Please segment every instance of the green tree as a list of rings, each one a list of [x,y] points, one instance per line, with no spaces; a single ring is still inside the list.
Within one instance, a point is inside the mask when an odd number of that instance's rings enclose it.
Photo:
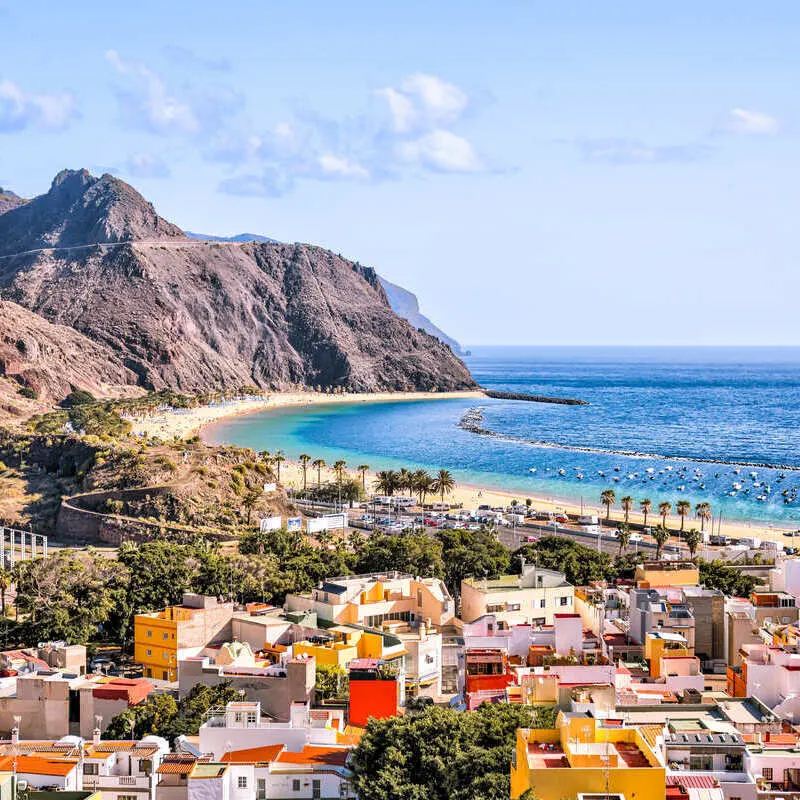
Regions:
[[[622,523],[617,530],[617,535],[619,547],[619,555],[622,555],[623,552],[627,547],[630,541],[631,533],[630,526],[626,523]]]
[[[313,461],[312,465],[317,471],[317,488],[321,488],[321,469],[326,466],[325,460],[321,458],[318,458]]]
[[[695,511],[697,518],[699,518],[701,522],[701,532],[704,532],[704,527],[706,522],[711,519],[711,505],[707,502],[700,502],[695,507]]]
[[[718,589],[727,596],[742,597],[748,597],[755,586],[761,584],[761,580],[749,575],[743,574],[738,570],[718,560],[709,562],[699,559],[700,583],[708,589]]]
[[[112,719],[108,727],[103,734],[103,738],[114,740],[127,740],[134,739],[139,740],[148,735],[166,736],[170,724],[178,712],[178,704],[171,695],[163,694],[153,694],[145,702],[130,706]]]
[[[311,460],[311,456],[305,453],[301,453],[298,459],[300,463],[303,474],[303,491],[306,491],[307,487],[307,474],[309,463]]]
[[[419,505],[424,505],[428,494],[435,491],[435,480],[426,470],[416,470],[413,475],[413,479],[414,489],[417,494]]]
[[[652,535],[657,547],[656,550],[656,561],[660,560],[663,547],[668,541],[670,536],[668,529],[662,525],[655,528]]]
[[[346,463],[345,461],[340,459],[335,462],[333,466],[334,471],[337,479],[337,483],[340,487],[343,482],[345,473]]]
[[[660,503],[659,504],[658,509],[662,519],[662,527],[666,528],[666,519],[670,514],[672,510],[672,506],[670,502],[665,501]]]
[[[424,535],[403,533],[396,535],[378,534],[368,537],[355,554],[356,560],[354,570],[357,574],[363,574],[395,570],[425,577],[444,577],[443,542]]]
[[[444,580],[451,594],[455,597],[460,597],[462,580],[469,576],[495,578],[507,571],[510,561],[509,553],[492,531],[483,528],[477,531],[451,530],[441,530],[435,535],[442,545],[442,557],[444,565]]]
[[[279,484],[282,477],[280,477],[281,471],[281,464],[286,461],[286,457],[282,452],[278,451],[271,458],[271,464],[276,467],[276,479]]]
[[[614,505],[616,498],[616,492],[612,489],[607,489],[601,492],[601,502],[606,508],[606,520],[610,519],[610,508]]]
[[[13,580],[13,576],[10,570],[0,566],[0,610],[2,617],[6,617],[6,593],[12,584]]]
[[[586,585],[591,581],[612,579],[615,575],[610,556],[580,544],[568,538],[559,536],[546,536],[533,543],[526,543],[513,554],[510,568],[512,573],[519,573],[522,557],[528,564],[534,563],[543,568],[564,572],[567,581],[574,585]]]
[[[630,511],[633,509],[634,504],[634,500],[631,496],[627,495],[622,497],[620,502],[624,513],[624,520],[625,524],[628,524]]]
[[[508,704],[485,704],[469,714],[435,706],[417,708],[404,716],[371,721],[358,747],[354,750],[351,762],[354,773],[354,787],[361,800],[507,800],[510,794],[510,769],[518,727],[553,727],[555,714],[550,709]]]
[[[644,520],[643,524],[646,528],[647,524],[647,518],[652,508],[652,502],[648,497],[640,501],[640,508],[644,516]]]
[[[254,489],[248,491],[244,496],[242,500],[242,505],[246,512],[246,524],[249,526],[251,522],[252,512],[261,499],[263,492],[259,490]]]
[[[685,538],[686,544],[689,550],[691,558],[694,558],[697,548],[702,541],[702,534],[694,528],[691,528],[686,534]]]
[[[431,489],[434,493],[439,495],[443,504],[445,495],[451,494],[454,489],[456,484],[454,479],[449,471],[445,469],[440,469],[434,479]]]
[[[326,666],[322,665],[317,667],[316,673],[315,694],[318,702],[323,700],[332,699],[347,699],[349,696],[349,682],[347,670],[337,665]]]
[[[366,476],[370,468],[369,465],[363,464],[357,467],[357,472],[361,475],[362,489],[366,494]]]
[[[378,472],[374,481],[374,488],[378,494],[391,497],[399,487],[398,480],[398,474],[392,470],[384,470]]]
[[[677,501],[676,510],[681,519],[680,528],[681,534],[684,530],[685,519],[688,514],[691,513],[692,507],[690,502],[684,499]]]

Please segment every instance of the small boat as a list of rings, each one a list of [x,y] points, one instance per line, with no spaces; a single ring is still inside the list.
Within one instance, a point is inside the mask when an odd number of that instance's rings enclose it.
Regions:
[[[583,475],[582,473],[577,473],[576,477],[578,480],[582,480],[584,476]]]
[[[562,468],[558,470],[558,474],[562,476],[566,474],[566,471]]]
[[[734,468],[733,470],[733,474],[740,474],[741,470],[738,468]]]
[[[737,482],[735,482],[732,484],[732,488],[738,491],[742,489],[742,484]]]
[[[528,470],[530,474],[531,473],[535,473],[537,472],[537,468],[533,467]]]
[[[648,474],[651,474],[655,472],[654,468],[650,467],[645,470]]]
[[[685,491],[685,485],[678,485],[677,488],[678,491],[683,492]]]
[[[756,478],[758,473],[755,471],[751,471],[749,474],[750,477],[755,478]]]

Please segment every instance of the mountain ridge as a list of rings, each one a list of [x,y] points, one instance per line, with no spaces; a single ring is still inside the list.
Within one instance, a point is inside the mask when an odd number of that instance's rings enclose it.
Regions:
[[[169,388],[190,392],[246,385],[267,389],[300,386],[328,387],[357,391],[394,390],[451,390],[475,386],[467,369],[445,344],[414,327],[394,313],[376,272],[315,246],[264,242],[199,244],[161,216],[133,187],[107,174],[96,178],[83,169],[60,172],[48,192],[0,216],[0,288],[0,295],[56,324],[66,325],[104,347],[147,389]],[[54,250],[16,255],[42,247],[77,247],[81,250]],[[106,248],[85,247],[92,244],[117,244]]]

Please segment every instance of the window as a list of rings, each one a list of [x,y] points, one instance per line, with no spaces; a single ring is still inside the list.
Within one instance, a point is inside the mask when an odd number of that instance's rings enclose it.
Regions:
[[[713,757],[708,755],[696,755],[692,754],[690,757],[690,769],[693,770],[709,771],[713,770]]]
[[[563,606],[567,606],[569,603],[569,597],[564,596],[560,598],[560,605]]]
[[[166,632],[165,631],[162,635],[162,637],[164,640],[168,640],[169,638],[169,634]]]
[[[501,612],[505,610],[505,606],[502,604],[494,604],[490,605],[487,605],[487,613],[496,613]]]
[[[257,722],[257,717],[256,712],[250,710],[247,714],[247,725],[255,725]]]
[[[434,656],[430,654],[426,654],[425,658],[426,664],[431,664],[435,662],[435,660]]]
[[[301,781],[298,779],[293,779],[292,782],[292,790],[296,792],[300,791],[301,785]]]
[[[99,765],[94,763],[85,763],[84,766],[84,771],[83,769],[85,775],[99,775]]]
[[[141,772],[148,776],[152,773],[152,760],[148,759],[144,759],[140,761],[139,768]]]
[[[508,603],[506,607],[507,612],[508,611],[519,611],[521,607],[519,603]]]
[[[162,680],[167,681],[169,680],[169,674],[167,670],[162,670]]]
[[[153,655],[152,654],[152,650],[151,649],[147,649],[146,651],[146,655],[149,656]]]
[[[339,794],[340,798],[345,798],[349,797],[349,784],[346,782],[341,782],[339,789]]]
[[[421,589],[417,589],[417,603],[418,607],[422,607],[423,605],[423,593]]]
[[[135,795],[125,795],[119,794],[121,795],[117,795],[117,800],[137,800],[137,796]]]
[[[239,723],[243,722],[244,717],[242,713],[240,712],[235,712],[234,717],[234,722]]]
[[[545,598],[541,598],[540,601],[540,608],[545,608],[546,606],[546,600]]]
[[[237,789],[247,789],[248,783],[247,776],[238,776],[237,781]]]
[[[152,631],[151,629],[147,629],[146,632],[146,636],[148,637],[152,637]]]
[[[316,779],[312,780],[312,798],[321,798],[321,781]]]
[[[164,660],[168,660],[169,659],[169,655],[168,651],[162,651],[162,656]]]
[[[773,768],[762,768],[762,777],[768,781],[772,781],[773,777]]]

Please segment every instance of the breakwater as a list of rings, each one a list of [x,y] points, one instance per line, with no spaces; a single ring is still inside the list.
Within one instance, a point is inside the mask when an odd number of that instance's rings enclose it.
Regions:
[[[574,398],[566,398],[511,392],[492,390],[484,390],[487,396],[494,399],[514,400],[530,402],[577,406],[589,405],[588,401]]]

